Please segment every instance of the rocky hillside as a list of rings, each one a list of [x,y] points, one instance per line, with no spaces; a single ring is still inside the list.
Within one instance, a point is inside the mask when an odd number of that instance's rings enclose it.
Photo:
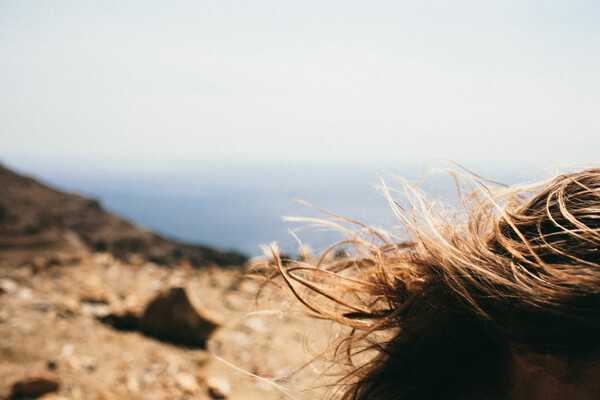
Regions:
[[[240,268],[221,268],[216,265],[238,265],[246,260],[242,255],[174,242],[135,226],[104,210],[97,201],[52,189],[0,166],[0,400],[31,398],[47,400],[216,400],[270,400],[327,398],[314,380],[323,369],[313,359],[337,333],[326,323],[307,317],[297,303],[271,285],[259,291],[261,280],[247,278],[245,272],[251,262]],[[310,344],[313,354],[303,345]]]
[[[107,252],[122,260],[134,257],[164,265],[172,265],[182,261],[197,267],[212,263],[223,266],[243,264],[247,259],[244,255],[234,252],[227,252],[204,246],[187,244],[170,240],[147,230],[133,225],[125,220],[104,210],[99,202],[82,196],[53,189],[31,178],[20,175],[0,165],[0,260],[18,263],[23,263],[36,256],[69,256],[95,252]]]

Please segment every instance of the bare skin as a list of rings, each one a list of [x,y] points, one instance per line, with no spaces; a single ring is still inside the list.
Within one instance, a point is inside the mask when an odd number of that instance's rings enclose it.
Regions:
[[[524,355],[514,355],[512,369],[512,387],[508,396],[503,400],[600,400],[600,360],[584,368],[579,376],[573,381],[565,381],[559,378],[565,375],[567,366],[565,362],[553,356],[531,353]]]

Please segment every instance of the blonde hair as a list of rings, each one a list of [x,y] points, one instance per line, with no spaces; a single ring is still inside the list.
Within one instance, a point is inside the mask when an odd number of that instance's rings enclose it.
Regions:
[[[348,371],[338,387],[344,400],[382,399],[474,399],[501,392],[506,385],[507,365],[511,350],[556,355],[577,366],[600,347],[600,168],[562,175],[540,183],[510,188],[489,181],[483,182],[476,176],[465,178],[454,175],[460,193],[467,189],[467,194],[459,196],[466,212],[451,214],[407,184],[411,207],[403,207],[385,190],[402,225],[395,233],[378,231],[357,222],[334,216],[333,226],[344,230],[343,221],[357,226],[339,246],[353,245],[353,255],[330,262],[324,260],[339,247],[333,246],[315,263],[282,259],[274,245],[269,265],[277,272],[271,278],[286,288],[318,317],[330,319],[352,328],[335,352],[337,364],[348,366]]]

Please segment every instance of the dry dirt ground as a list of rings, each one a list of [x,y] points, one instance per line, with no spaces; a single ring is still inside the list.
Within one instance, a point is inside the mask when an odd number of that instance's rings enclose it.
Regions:
[[[225,398],[234,400],[271,399],[322,399],[324,395],[315,379],[321,366],[316,363],[295,371],[313,358],[306,344],[311,343],[312,351],[319,352],[335,333],[326,323],[306,317],[288,296],[275,290],[264,290],[257,301],[258,281],[246,278],[242,270],[211,268],[196,270],[186,266],[170,269],[143,262],[123,263],[104,253],[97,253],[66,262],[49,263],[43,260],[23,266],[0,265],[0,396],[6,395],[15,381],[28,376],[47,375],[59,383],[59,391],[43,395],[42,399],[95,399],[102,400],[125,399],[198,399]],[[163,342],[134,331],[121,331],[99,321],[97,316],[116,310],[140,310],[159,292],[171,286],[184,286],[197,308],[221,324],[208,341],[206,349],[191,349]]]

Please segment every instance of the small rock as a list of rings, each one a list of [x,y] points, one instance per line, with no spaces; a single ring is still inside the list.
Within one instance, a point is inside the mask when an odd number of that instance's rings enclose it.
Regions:
[[[99,278],[95,277],[89,279],[84,282],[81,288],[79,297],[81,302],[85,302],[99,304],[109,304],[109,294],[107,290]]]
[[[93,262],[98,264],[102,264],[106,266],[116,263],[115,259],[111,254],[107,253],[95,253],[92,257]]]
[[[210,361],[211,357],[210,353],[206,352],[204,352],[199,354],[198,354],[195,359],[196,363],[199,367],[201,367],[205,365]]]
[[[131,253],[127,258],[127,263],[131,265],[136,267],[140,267],[144,265],[146,260],[139,254],[135,253]]]
[[[46,368],[51,371],[53,371],[57,369],[58,365],[56,361],[57,360],[55,360],[50,359],[46,361]]]
[[[206,316],[201,314],[192,304],[184,288],[180,287],[174,287],[160,294],[151,301],[147,306],[140,320],[140,326],[142,333],[162,339],[187,345],[204,347],[207,339],[218,326],[218,324]]]
[[[263,319],[261,319],[257,317],[253,317],[255,318],[250,318],[246,320],[245,325],[253,331],[254,331],[258,333],[262,333],[266,332],[266,328],[262,320]]]
[[[69,343],[70,344],[65,344],[62,349],[61,352],[62,355],[67,357],[72,355],[74,352],[74,347],[73,345]]]
[[[133,375],[129,374],[126,379],[126,386],[130,392],[130,393],[134,394],[139,393],[140,389],[139,381],[133,376]]]
[[[151,384],[155,382],[158,374],[156,370],[151,369],[146,371],[143,377],[143,383],[147,385],[147,384]]]
[[[229,396],[231,391],[231,387],[228,381],[222,378],[214,377],[208,377],[205,381],[207,385],[209,393],[213,398],[218,399],[223,399]]]
[[[33,291],[29,288],[23,288],[18,291],[17,296],[20,299],[26,301],[31,301],[33,298]]]
[[[17,283],[14,281],[10,279],[1,279],[0,282],[0,294],[5,293],[10,294],[16,291],[18,287]]]
[[[130,294],[125,297],[123,304],[125,310],[132,312],[139,312],[140,314],[143,309],[143,304],[137,296],[133,294]]]
[[[97,362],[96,358],[89,356],[82,356],[80,359],[80,363],[82,367],[86,369],[90,373],[95,371],[97,367]]]
[[[241,349],[235,352],[236,358],[242,361],[247,362],[251,361],[253,356],[252,355],[248,350],[244,349]]]
[[[4,398],[9,399],[14,399],[32,397],[38,397],[48,393],[58,391],[60,385],[57,377],[46,374],[41,374],[37,375],[33,375],[25,376],[15,381],[12,385],[9,394]]]
[[[245,348],[249,346],[250,342],[250,338],[247,333],[240,331],[232,331],[229,336],[229,340],[233,343],[235,343],[238,347]]]
[[[70,371],[70,372],[75,373],[79,372],[81,369],[81,364],[78,358],[74,357],[71,357],[67,362],[68,367]]]
[[[175,380],[178,386],[185,392],[189,394],[193,394],[199,392],[200,388],[196,378],[191,374],[187,373],[180,373],[176,376]]]
[[[156,279],[152,282],[151,287],[152,291],[157,292],[163,287],[163,283],[162,280],[158,279]]]
[[[86,303],[81,305],[80,310],[81,314],[86,316],[100,318],[105,317],[111,313],[112,309],[109,304],[95,303]]]

